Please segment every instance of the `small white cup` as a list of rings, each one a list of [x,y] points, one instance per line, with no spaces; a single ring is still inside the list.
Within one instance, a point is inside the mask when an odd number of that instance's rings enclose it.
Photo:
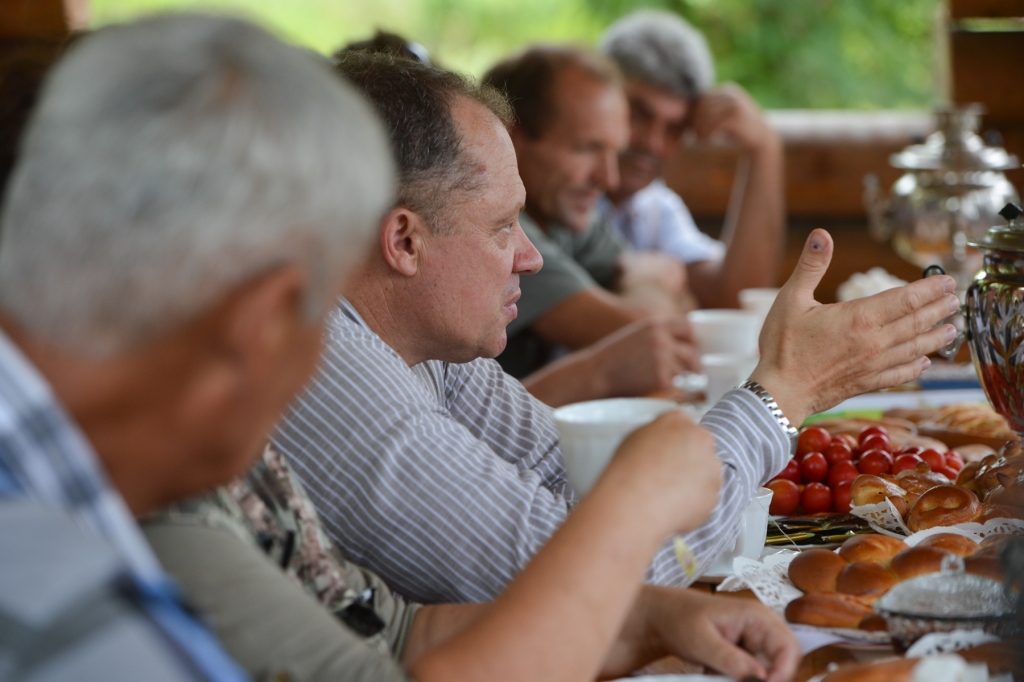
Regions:
[[[626,436],[638,428],[652,421],[660,415],[679,407],[674,401],[643,398],[619,398],[583,402],[560,407],[554,411],[554,418],[558,429],[569,482],[579,497],[585,495],[592,487]]]
[[[725,309],[703,309],[688,312],[688,318],[692,326],[702,355],[718,353],[730,353],[747,356],[756,354],[759,329],[759,322],[756,314],[745,310]]]
[[[752,355],[743,355],[731,353],[716,353],[701,356],[703,374],[707,377],[707,385],[704,391],[708,406],[716,403],[728,391],[737,387],[748,379],[758,364],[759,357]]]
[[[710,575],[733,574],[733,558],[742,557],[755,560],[759,559],[764,547],[767,534],[768,512],[773,494],[772,490],[761,486],[743,513],[740,528],[740,532],[733,547],[719,557],[708,571]]]

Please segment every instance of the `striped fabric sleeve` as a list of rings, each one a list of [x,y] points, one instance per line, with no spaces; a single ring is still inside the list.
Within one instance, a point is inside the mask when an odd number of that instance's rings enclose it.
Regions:
[[[727,551],[738,535],[740,520],[757,489],[784,468],[789,458],[789,442],[783,431],[762,402],[748,390],[733,390],[726,394],[700,421],[715,437],[717,455],[723,465],[721,491],[718,503],[701,528],[682,536],[697,558],[697,577],[705,572],[721,554]],[[694,582],[678,565],[671,538],[656,554],[646,580],[656,584],[682,587]]]
[[[314,502],[326,528],[348,559],[377,573],[396,591],[421,603],[470,602],[492,600],[523,567],[565,519],[571,500],[566,496],[561,457],[549,410],[510,382],[491,361],[480,360],[460,366],[431,362],[412,370],[374,333],[346,315],[333,315],[319,372],[291,409],[271,439],[287,455]]]

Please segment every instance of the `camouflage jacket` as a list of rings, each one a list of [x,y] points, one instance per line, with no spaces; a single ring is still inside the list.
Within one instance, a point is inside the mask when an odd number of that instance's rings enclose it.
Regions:
[[[160,524],[194,524],[226,529],[248,542],[254,543],[290,577],[372,647],[383,653],[401,653],[417,605],[408,604],[400,597],[392,593],[377,576],[346,561],[324,532],[314,507],[282,455],[268,444],[252,469],[244,476],[208,494],[192,498],[164,510],[146,522]]]

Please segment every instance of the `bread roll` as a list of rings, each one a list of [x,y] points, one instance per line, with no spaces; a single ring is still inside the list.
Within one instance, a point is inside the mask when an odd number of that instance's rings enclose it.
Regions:
[[[899,580],[905,580],[925,574],[940,572],[944,557],[951,556],[949,552],[933,547],[913,547],[899,553],[893,558],[890,566],[891,570]]]
[[[991,504],[987,503],[980,505],[980,510],[974,521],[981,523],[994,519],[1003,518],[1024,520],[1024,509],[1014,506],[1002,504]]]
[[[887,497],[905,495],[905,490],[877,476],[866,474],[860,474],[851,485],[851,499],[853,506],[859,506],[873,504],[881,502]]]
[[[948,526],[973,521],[980,511],[980,503],[974,493],[961,487],[953,485],[941,485],[932,488],[920,496],[908,512],[906,524],[909,529],[914,532],[937,526]]]
[[[1005,577],[1005,572],[1001,562],[999,556],[994,554],[977,554],[966,558],[965,557],[964,562],[966,572],[971,574],[983,576],[1002,582]]]
[[[979,543],[970,538],[953,533],[940,533],[926,538],[916,545],[918,547],[931,547],[950,552],[959,556],[964,557],[969,556],[977,552],[980,547]]]
[[[886,619],[878,613],[873,613],[862,620],[858,626],[858,629],[867,631],[878,632],[884,632],[888,630],[888,625]]]
[[[897,475],[897,484],[906,491],[905,499],[911,507],[921,495],[937,486],[948,485],[949,481],[942,475],[929,471],[906,470]]]
[[[868,601],[873,601],[885,593],[898,581],[887,567],[881,564],[869,561],[856,561],[851,563],[840,573],[836,583],[836,592],[856,596]]]
[[[857,628],[861,621],[874,612],[870,606],[852,596],[836,593],[808,593],[790,602],[787,606],[785,612],[786,619],[792,623],[804,624],[825,627]]]
[[[887,565],[893,556],[908,547],[902,540],[878,534],[866,534],[852,537],[846,540],[840,548],[838,555],[849,562],[862,561],[870,561]]]
[[[789,576],[794,585],[803,592],[834,592],[836,588],[836,581],[840,572],[848,565],[847,561],[835,553],[826,549],[816,548],[802,552],[792,560],[789,566]]]

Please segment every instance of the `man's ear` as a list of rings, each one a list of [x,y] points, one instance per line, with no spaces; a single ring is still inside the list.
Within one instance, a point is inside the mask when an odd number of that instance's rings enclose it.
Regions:
[[[315,332],[314,327],[305,317],[303,305],[307,284],[305,272],[299,266],[285,265],[264,274],[240,287],[206,314],[200,324],[206,328],[208,358],[203,375],[190,389],[191,395],[187,403],[192,407],[214,413],[242,397],[244,393],[268,381],[273,383],[272,373],[284,368],[303,336]],[[317,348],[310,350],[315,357],[308,363],[313,367]]]
[[[380,238],[382,255],[389,266],[397,272],[407,277],[415,276],[420,266],[423,253],[424,239],[429,233],[429,228],[418,214],[406,208],[399,207],[391,210],[381,221]]]

